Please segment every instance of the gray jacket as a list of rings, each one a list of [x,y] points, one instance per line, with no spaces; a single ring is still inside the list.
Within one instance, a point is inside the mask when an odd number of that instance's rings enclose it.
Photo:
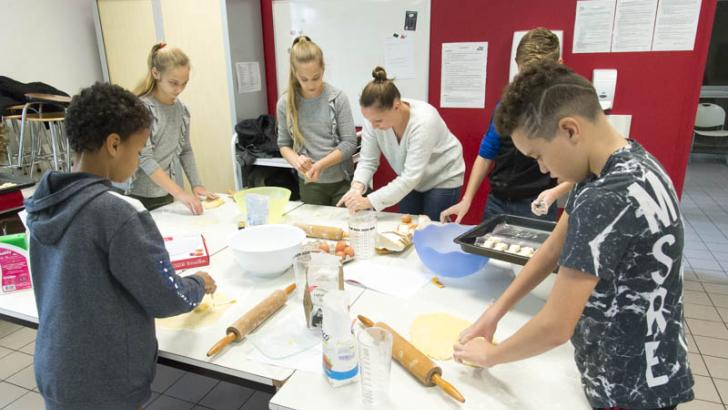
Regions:
[[[131,181],[129,193],[137,196],[148,197],[161,197],[167,195],[167,192],[150,179],[150,175],[161,168],[179,187],[184,187],[183,169],[192,187],[202,185],[197,168],[190,138],[190,113],[187,107],[178,99],[171,105],[162,104],[151,95],[140,97],[150,110],[152,114],[153,120],[151,127],[151,134],[140,156],[140,163],[139,168]]]
[[[30,262],[39,317],[39,326],[36,341],[34,363],[37,385],[46,402],[46,409],[132,409],[142,404],[150,397],[157,353],[154,318],[171,316],[189,311],[202,301],[204,281],[196,276],[182,278],[176,275],[157,227],[140,202],[110,191],[110,182],[91,174],[50,172],[44,175],[33,196],[25,201],[28,217]]]
[[[336,149],[340,150],[343,158],[342,162],[323,171],[319,178],[319,183],[331,183],[351,179],[354,167],[351,157],[356,151],[356,138],[354,122],[348,98],[342,91],[324,82],[324,90],[318,98],[305,99],[296,94],[296,101],[298,109],[299,127],[304,137],[304,145],[296,152],[309,156],[313,161],[318,161]],[[287,94],[283,93],[277,104],[278,142],[279,147],[295,148],[292,133],[292,124],[288,124],[286,116],[286,102]],[[303,179],[303,175],[298,176]]]

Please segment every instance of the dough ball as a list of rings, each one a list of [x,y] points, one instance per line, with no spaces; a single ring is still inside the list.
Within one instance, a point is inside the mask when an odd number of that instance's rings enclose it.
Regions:
[[[494,245],[494,249],[500,251],[506,251],[508,248],[508,244],[503,242],[499,242]]]
[[[507,252],[512,253],[517,253],[520,251],[521,247],[522,246],[515,244],[513,244],[508,247]]]

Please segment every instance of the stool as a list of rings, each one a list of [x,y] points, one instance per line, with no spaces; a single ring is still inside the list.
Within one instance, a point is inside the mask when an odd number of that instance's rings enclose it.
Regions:
[[[33,93],[26,94],[27,103],[21,106],[10,107],[7,114],[3,116],[3,120],[10,120],[18,135],[18,153],[14,164],[12,154],[8,153],[9,166],[20,169],[30,166],[30,174],[32,178],[38,160],[47,160],[51,163],[54,170],[71,171],[71,160],[70,147],[64,135],[63,124],[65,116],[65,109],[70,101],[70,97]],[[30,154],[26,153],[25,142],[26,128],[30,131]],[[45,134],[47,138],[47,144],[51,152],[43,155],[43,143],[41,133]],[[49,133],[44,133],[46,128]]]

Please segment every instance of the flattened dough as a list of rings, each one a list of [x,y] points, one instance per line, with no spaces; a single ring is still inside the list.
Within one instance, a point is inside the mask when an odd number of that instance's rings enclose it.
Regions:
[[[237,301],[233,298],[217,291],[214,298],[214,308],[213,302],[209,295],[205,295],[200,304],[190,312],[177,316],[161,319],[157,319],[156,323],[158,327],[168,329],[194,329],[207,327],[215,325],[228,308],[229,308]]]
[[[410,329],[410,336],[412,344],[425,354],[435,360],[447,360],[452,358],[453,352],[453,346],[458,340],[460,333],[471,324],[470,322],[446,313],[435,313],[418,316],[413,322]]]
[[[219,197],[215,199],[207,199],[203,201],[202,202],[204,209],[211,209],[216,208],[224,204],[224,201],[222,197]]]

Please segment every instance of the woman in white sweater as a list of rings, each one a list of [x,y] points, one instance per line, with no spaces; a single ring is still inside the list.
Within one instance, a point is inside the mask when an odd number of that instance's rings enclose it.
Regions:
[[[449,130],[435,108],[426,102],[401,98],[399,91],[382,67],[376,67],[372,74],[374,78],[363,90],[360,99],[361,112],[366,119],[362,133],[362,145],[359,159],[349,192],[339,201],[339,205],[344,204],[353,211],[372,208],[378,211],[399,203],[400,212],[417,215],[424,214],[435,220],[439,220],[440,212],[457,202],[464,179],[465,166],[460,142]],[[378,166],[382,153],[398,176],[382,188],[363,196]]]

